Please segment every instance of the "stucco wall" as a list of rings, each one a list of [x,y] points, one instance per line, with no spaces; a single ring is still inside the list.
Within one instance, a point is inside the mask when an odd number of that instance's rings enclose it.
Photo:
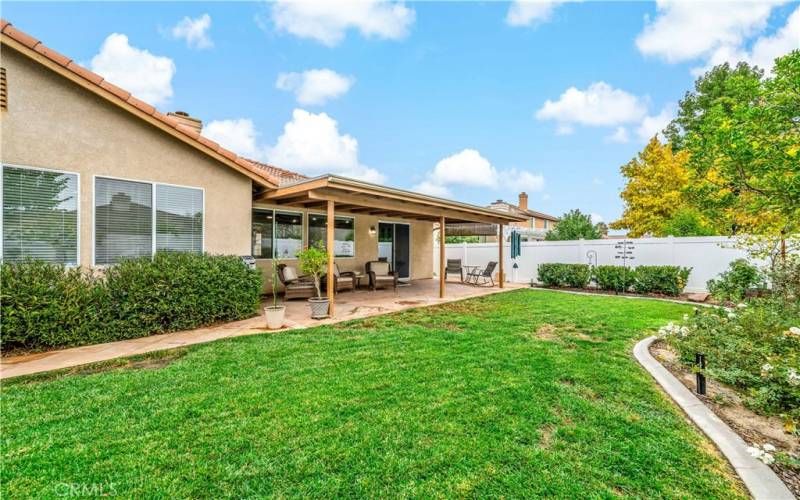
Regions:
[[[205,188],[205,248],[206,252],[241,255],[250,253],[251,180],[184,144],[136,117],[8,48],[3,46],[2,64],[7,70],[9,104],[0,121],[2,144],[0,159],[5,163],[70,171],[80,173],[80,264],[92,265],[93,176],[98,175]]]
[[[411,260],[410,269],[411,279],[421,279],[432,278],[433,272],[433,266],[431,257],[433,249],[433,223],[428,222],[386,218],[361,214],[354,214],[336,211],[335,214],[355,218],[355,258],[335,258],[341,272],[356,270],[365,273],[365,263],[378,259],[378,239],[377,230],[379,222],[396,222],[410,224],[410,232]],[[271,273],[272,263],[271,259],[257,259],[257,265],[264,273],[264,291],[268,294],[271,290]],[[293,207],[283,207],[258,203],[254,207],[259,208],[285,210],[303,213],[304,221],[304,245],[307,245],[307,215],[309,211],[297,209]],[[281,261],[289,265],[297,266],[297,259],[286,259]],[[376,229],[376,234],[370,235],[369,230],[373,225]],[[367,282],[365,277],[361,284],[366,286]],[[310,211],[314,213],[324,213],[317,211]]]

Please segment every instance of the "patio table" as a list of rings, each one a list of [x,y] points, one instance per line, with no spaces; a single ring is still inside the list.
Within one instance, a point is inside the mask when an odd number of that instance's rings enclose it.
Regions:
[[[466,274],[465,283],[470,284],[470,276],[473,271],[474,270],[478,269],[482,266],[474,265],[463,265],[462,267],[466,270]]]

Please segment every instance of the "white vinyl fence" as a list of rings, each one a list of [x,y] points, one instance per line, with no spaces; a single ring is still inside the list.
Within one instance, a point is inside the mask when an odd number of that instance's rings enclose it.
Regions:
[[[692,268],[685,292],[706,292],[706,282],[728,268],[728,264],[735,259],[748,257],[745,251],[734,247],[734,240],[726,237],[666,237],[629,239],[633,247],[632,254],[634,258],[627,263],[633,267],[641,265],[674,265]],[[537,279],[537,266],[542,263],[589,263],[597,265],[622,265],[622,260],[615,258],[620,249],[615,247],[623,240],[607,239],[603,240],[547,241],[522,242],[521,256],[512,260],[510,256],[510,243],[505,243],[504,250],[506,281],[526,283]],[[446,244],[446,255],[447,259],[461,259],[463,265],[485,266],[488,262],[498,260],[498,243],[478,243],[474,244]],[[438,245],[434,245],[434,270],[438,270]],[[519,266],[513,270],[514,262]]]

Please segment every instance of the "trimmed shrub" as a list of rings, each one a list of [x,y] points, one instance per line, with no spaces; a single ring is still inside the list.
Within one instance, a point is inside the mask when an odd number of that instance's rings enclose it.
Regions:
[[[553,287],[562,287],[585,288],[588,284],[591,278],[590,266],[583,264],[543,263],[538,266],[538,278],[540,282],[546,286]]]
[[[74,346],[132,338],[179,330],[195,328],[217,322],[243,319],[256,313],[260,302],[261,272],[247,268],[237,256],[217,256],[182,253],[159,253],[154,257],[125,260],[106,269],[104,275],[86,272],[79,268],[66,269],[59,265],[38,261],[2,265],[0,297],[2,318],[2,349],[37,349]]]
[[[679,295],[685,287],[692,268],[673,266],[639,266],[634,270],[635,279],[631,288],[638,293],[655,293],[673,296]]]
[[[707,287],[710,293],[718,300],[733,301],[739,301],[745,298],[748,291],[755,290],[762,290],[766,288],[763,278],[756,267],[750,264],[744,259],[738,259],[731,262],[727,271],[721,273],[717,279],[712,279],[707,282]]]
[[[593,272],[595,281],[600,289],[605,290],[623,292],[627,291],[633,284],[635,279],[635,272],[633,269],[621,266],[604,265],[594,267]]]

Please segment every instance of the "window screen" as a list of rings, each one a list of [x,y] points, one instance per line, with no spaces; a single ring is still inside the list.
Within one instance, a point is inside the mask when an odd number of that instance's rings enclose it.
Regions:
[[[40,259],[61,264],[76,265],[78,261],[78,175],[34,169],[2,166],[2,259],[9,262],[18,262],[27,258]]]
[[[152,255],[153,248],[152,241],[153,235],[152,184],[97,177],[95,184],[95,263],[99,265],[116,263],[123,258],[132,258]]]
[[[293,259],[302,248],[302,215],[298,213],[289,213],[275,212],[275,257],[279,259]]]
[[[179,251],[183,252],[202,253],[203,249],[203,191],[199,189],[157,184],[156,189],[156,250]]]
[[[268,259],[273,257],[273,228],[274,216],[272,210],[254,210],[252,213],[252,254],[254,258],[263,258]]]
[[[354,219],[349,217],[337,217],[334,218],[334,257],[355,257],[354,238]],[[321,215],[309,214],[309,246],[313,246],[317,245],[321,242],[323,248],[326,248],[327,220],[327,215]]]

